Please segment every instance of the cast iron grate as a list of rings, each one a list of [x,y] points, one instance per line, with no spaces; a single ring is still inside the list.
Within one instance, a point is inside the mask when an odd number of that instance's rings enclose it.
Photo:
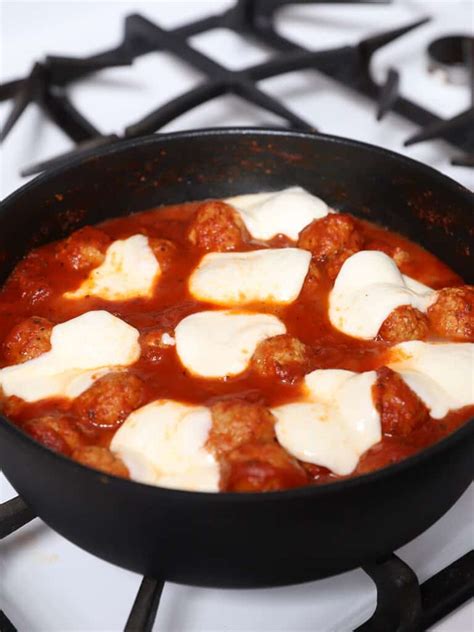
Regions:
[[[375,611],[371,618],[354,632],[418,632],[427,629],[474,596],[474,550],[473,549],[420,585],[414,571],[394,554],[386,559],[366,565],[362,568],[374,582],[377,592],[377,603]],[[152,632],[165,580],[148,577],[143,577],[128,619],[124,628],[125,632]],[[19,496],[0,505],[0,540],[12,533],[35,518],[34,514]],[[16,629],[4,612],[0,610],[0,632],[16,632]]]
[[[400,78],[398,71],[391,68],[382,84],[375,81],[371,72],[371,59],[375,52],[390,42],[425,24],[429,18],[366,38],[357,44],[318,51],[310,51],[290,41],[277,32],[274,25],[275,12],[284,5],[292,4],[296,0],[237,0],[235,5],[223,13],[210,16],[172,30],[165,30],[137,13],[126,17],[122,42],[115,48],[87,57],[47,56],[44,61],[35,63],[28,77],[0,85],[0,100],[12,100],[13,104],[0,136],[4,140],[28,105],[33,102],[78,145],[75,149],[52,159],[28,167],[22,171],[22,175],[30,175],[61,164],[71,156],[91,148],[115,142],[121,138],[137,137],[155,132],[187,111],[224,94],[233,94],[282,118],[290,127],[307,130],[317,130],[314,126],[261,89],[258,81],[296,70],[313,69],[375,102],[377,120],[393,110],[422,128],[406,140],[405,146],[436,138],[444,139],[462,151],[451,164],[474,166],[474,79],[471,83],[472,103],[468,109],[451,119],[442,119],[402,95],[399,90]],[[157,108],[141,119],[127,126],[121,136],[117,134],[104,135],[77,109],[69,97],[67,88],[73,82],[105,68],[132,64],[140,55],[163,50],[170,52],[204,74],[208,78],[198,86]],[[226,28],[250,38],[280,53],[268,62],[236,71],[228,69],[192,47],[187,41],[189,37],[215,28]],[[335,0],[341,3],[385,5],[388,0]],[[319,3],[325,0],[299,0],[299,2]],[[471,51],[472,73],[474,78],[474,64]]]

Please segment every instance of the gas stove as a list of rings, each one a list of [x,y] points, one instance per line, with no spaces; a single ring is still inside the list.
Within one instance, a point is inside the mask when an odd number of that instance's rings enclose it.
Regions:
[[[302,2],[298,4],[279,0],[189,2],[156,0],[152,2],[3,2],[0,105],[3,134],[0,194],[2,198],[27,180],[20,173],[32,174],[48,168],[89,147],[147,133],[223,125],[290,126],[350,137],[398,151],[432,166],[473,189],[474,115],[468,71],[465,81],[450,82],[448,69],[427,59],[428,44],[447,35],[460,35],[469,43],[469,26],[474,20],[471,0],[330,3]],[[472,529],[474,498],[472,486],[449,512],[430,529],[382,563],[325,580],[284,588],[224,591],[166,584],[113,567],[72,545],[37,519],[16,530],[12,529],[32,517],[19,501],[4,506],[0,534],[12,531],[0,544],[0,630],[41,630],[142,630],[199,631],[354,630],[369,620],[378,601],[378,613],[363,630],[392,630],[396,610],[405,612],[405,630],[416,629],[408,611],[424,608],[423,627],[450,613],[434,630],[471,630],[474,626],[474,608],[471,603],[452,613],[473,592]],[[0,503],[14,498],[16,494],[0,473]]]

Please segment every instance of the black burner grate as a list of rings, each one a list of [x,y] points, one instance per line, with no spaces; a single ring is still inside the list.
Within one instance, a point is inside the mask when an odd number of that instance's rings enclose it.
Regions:
[[[126,18],[123,40],[117,48],[85,58],[48,56],[43,63],[35,63],[28,77],[0,85],[0,100],[13,100],[13,105],[2,131],[0,139],[4,140],[30,102],[35,102],[77,145],[76,150],[23,170],[25,176],[60,164],[70,156],[95,146],[113,143],[120,139],[119,135],[103,135],[79,111],[68,97],[67,86],[73,82],[105,68],[131,64],[139,55],[166,49],[208,76],[204,83],[167,103],[125,129],[124,137],[135,137],[155,132],[177,117],[200,104],[227,93],[234,94],[279,116],[296,129],[315,129],[312,125],[260,89],[258,81],[296,70],[313,69],[374,101],[378,121],[391,109],[420,126],[421,130],[406,141],[406,145],[441,137],[463,151],[452,163],[474,167],[474,45],[470,50],[472,103],[466,111],[449,120],[438,117],[399,93],[399,73],[394,69],[389,70],[385,83],[379,85],[371,76],[370,61],[376,51],[393,40],[424,24],[427,19],[364,39],[355,46],[345,46],[323,51],[309,51],[279,35],[274,28],[274,15],[277,9],[292,2],[288,0],[238,0],[235,6],[223,13],[168,31],[139,15],[131,15]],[[474,596],[474,552],[471,551],[420,586],[414,572],[396,556],[363,568],[377,586],[377,608],[372,618],[359,628],[360,632],[403,630],[408,632],[425,629]],[[189,37],[219,27],[241,33],[281,53],[267,62],[238,71],[229,70],[195,49],[187,41]],[[127,631],[148,632],[152,629],[165,581],[144,577],[125,627]],[[7,536],[34,518],[34,514],[19,497],[0,505],[0,538]],[[15,632],[15,627],[0,610],[0,632]],[[365,0],[365,4],[385,4],[384,0]]]
[[[474,596],[474,551],[473,549],[420,585],[414,571],[393,553],[388,559],[366,565],[362,568],[374,582],[377,590],[377,603],[375,612],[368,621],[358,628],[355,632],[418,632],[426,629],[453,611]],[[165,580],[144,577],[138,591],[128,619],[124,627],[125,632],[152,632]],[[34,519],[34,515],[21,498],[17,497],[0,505],[0,540]],[[16,628],[0,609],[0,632],[16,632]]]
[[[69,98],[67,88],[70,83],[105,68],[132,64],[137,57],[147,53],[165,50],[175,55],[206,75],[207,81],[156,109],[140,120],[126,127],[122,138],[136,137],[155,132],[190,109],[226,93],[231,93],[277,115],[293,128],[315,130],[313,126],[283,104],[263,91],[257,83],[261,80],[296,70],[313,69],[374,101],[378,121],[391,109],[419,126],[421,130],[406,140],[405,146],[435,138],[442,138],[463,152],[451,164],[470,166],[474,165],[474,80],[471,85],[473,104],[464,112],[449,120],[441,119],[399,93],[399,72],[392,68],[381,85],[373,79],[370,66],[373,54],[383,46],[427,22],[428,18],[397,29],[384,32],[365,39],[355,45],[339,47],[321,51],[309,51],[278,34],[274,25],[274,13],[284,5],[292,4],[296,0],[237,0],[236,5],[224,12],[172,30],[166,30],[137,14],[127,16],[122,42],[116,48],[85,58],[47,56],[45,61],[34,65],[28,77],[0,85],[0,100],[13,99],[13,105],[0,137],[3,141],[30,102],[35,102],[78,146],[71,152],[28,167],[22,171],[22,175],[29,175],[60,164],[70,156],[92,147],[113,143],[120,139],[118,134],[104,135],[90,123]],[[255,40],[280,53],[267,62],[238,71],[228,69],[192,47],[187,41],[189,37],[215,28],[226,28]],[[385,5],[387,0],[336,0],[341,3]],[[318,3],[324,0],[305,0],[309,3]]]

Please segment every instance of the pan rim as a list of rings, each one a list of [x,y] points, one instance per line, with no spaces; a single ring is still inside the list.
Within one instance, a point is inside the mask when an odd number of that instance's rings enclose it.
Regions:
[[[133,147],[157,143],[157,144],[171,142],[178,139],[219,136],[237,134],[243,136],[248,136],[256,134],[278,137],[285,137],[314,139],[342,146],[347,146],[369,150],[375,154],[387,157],[417,169],[439,179],[462,195],[474,199],[474,193],[448,176],[421,162],[398,153],[379,146],[340,136],[313,132],[305,132],[280,128],[246,127],[222,127],[218,128],[205,128],[197,130],[192,129],[169,133],[148,135],[130,139],[121,140],[110,145],[86,150],[79,155],[66,158],[63,164],[38,175],[15,190],[0,201],[0,213],[19,197],[32,188],[57,176],[92,159],[96,159],[115,154]]]
[[[149,493],[163,495],[163,498],[176,499],[193,498],[196,502],[200,499],[213,502],[224,502],[231,501],[244,502],[248,501],[253,502],[265,499],[272,501],[280,499],[294,499],[308,497],[315,498],[329,494],[345,493],[349,489],[383,481],[424,462],[474,433],[474,417],[469,420],[462,426],[439,441],[396,463],[370,472],[345,479],[332,482],[274,491],[236,493],[238,492],[210,492],[192,491],[161,487],[115,476],[102,472],[81,464],[62,454],[54,451],[35,440],[10,421],[4,416],[0,414],[0,426],[15,437],[19,441],[37,451],[42,452],[44,456],[57,462],[61,462],[68,467],[76,468],[76,471],[82,471],[83,475],[95,478],[99,484],[123,486],[131,490],[139,488],[146,489]]]

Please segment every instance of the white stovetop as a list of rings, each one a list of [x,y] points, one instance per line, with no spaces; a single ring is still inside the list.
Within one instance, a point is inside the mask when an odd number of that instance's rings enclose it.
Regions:
[[[123,628],[141,578],[101,561],[80,550],[36,520],[0,543],[0,605],[21,632],[114,632]],[[165,587],[155,629],[161,632],[210,631],[253,632],[348,631],[365,621],[375,606],[375,590],[362,571],[354,571],[338,577],[294,587],[248,591],[210,590],[171,585]],[[281,11],[277,22],[283,33],[313,48],[342,45],[379,30],[396,27],[428,14],[437,19],[376,54],[373,67],[377,77],[384,77],[389,65],[402,69],[402,89],[439,114],[450,117],[465,108],[470,100],[466,88],[445,85],[439,79],[425,73],[424,49],[435,34],[473,31],[474,5],[472,0],[399,1],[387,6],[294,6]],[[21,2],[0,2],[0,82],[25,75],[32,62],[47,53],[83,55],[113,46],[121,38],[123,16],[137,10],[168,28],[231,6],[231,0],[200,1],[108,2]],[[393,149],[429,164],[474,189],[474,169],[449,167],[449,157],[458,153],[439,140],[404,149],[402,143],[416,128],[392,113],[379,124],[374,123],[374,105],[308,70],[261,82],[264,89],[279,97],[325,132],[356,138]],[[71,89],[74,100],[104,133],[118,131],[150,110],[200,81],[199,74],[165,53],[152,53],[137,60],[131,68],[108,69]],[[396,553],[416,570],[421,582],[473,548],[474,486],[458,502],[435,526]],[[67,150],[71,143],[31,106],[0,150],[0,198],[5,196],[24,182],[18,175],[20,167]],[[213,125],[279,125],[279,119],[233,97],[225,97],[187,114],[166,128],[172,130]],[[195,46],[235,69],[264,60],[269,54],[256,45],[244,45],[240,37],[221,30],[192,38]],[[471,603],[435,627],[436,632],[474,631],[474,607]],[[14,496],[14,491],[0,473],[0,502]],[[4,122],[9,105],[0,103],[0,120]]]

